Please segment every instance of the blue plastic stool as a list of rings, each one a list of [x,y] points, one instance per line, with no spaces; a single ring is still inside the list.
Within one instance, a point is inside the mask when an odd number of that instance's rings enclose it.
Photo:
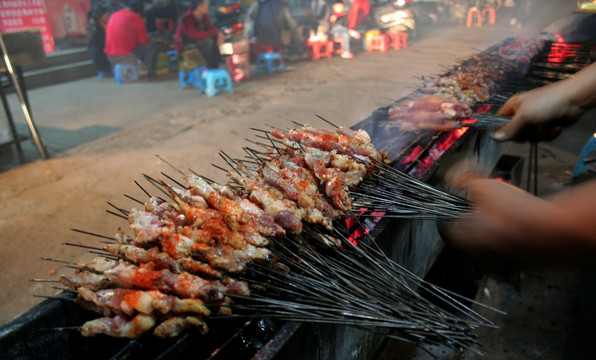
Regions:
[[[269,52],[265,53],[260,53],[256,61],[256,72],[264,71],[269,74],[277,70],[283,70],[284,68],[283,60],[281,56],[278,52]]]
[[[130,80],[139,81],[139,76],[137,66],[136,64],[123,63],[121,64],[116,64],[114,67],[114,76],[116,83],[121,84],[125,81],[132,81]]]
[[[186,71],[179,70],[179,80],[180,88],[183,89],[189,86],[193,86],[200,90],[204,90],[204,86],[202,77],[203,73],[206,69],[206,66],[201,66],[192,70]]]
[[[231,77],[227,71],[223,69],[208,69],[203,72],[203,80],[204,90],[208,97],[213,97],[220,89],[224,89],[232,94],[234,93],[232,80]]]
[[[581,173],[586,172],[592,175],[596,175],[596,171],[593,170],[586,167],[586,163],[594,162],[595,160],[587,160],[588,155],[596,150],[596,132],[586,143],[583,148],[580,154],[575,168],[573,172],[573,177],[578,177]]]

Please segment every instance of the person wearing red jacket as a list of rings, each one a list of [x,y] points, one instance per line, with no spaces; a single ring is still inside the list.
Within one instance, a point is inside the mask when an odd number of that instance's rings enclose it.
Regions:
[[[192,0],[190,9],[183,15],[177,25],[174,43],[175,50],[179,52],[192,47],[196,47],[202,54],[208,68],[218,68],[221,60],[219,51],[219,47],[224,41],[224,34],[216,27],[211,23],[208,17],[208,11],[209,7],[208,0]]]
[[[113,65],[122,62],[132,54],[141,61],[141,65],[140,74],[147,74],[151,69],[155,59],[156,48],[154,43],[149,39],[143,19],[141,15],[143,10],[142,3],[135,3],[129,8],[124,8],[113,13],[109,18],[106,30],[106,40],[104,52]]]

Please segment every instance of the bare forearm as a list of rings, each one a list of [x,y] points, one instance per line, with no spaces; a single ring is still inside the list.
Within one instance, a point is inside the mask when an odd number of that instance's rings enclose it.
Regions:
[[[499,141],[513,140],[522,141],[535,141],[552,140],[561,132],[564,127],[573,124],[587,110],[596,106],[596,64],[592,64],[568,79],[547,85],[537,89],[515,95],[499,110],[498,114],[504,116],[511,116],[511,121],[505,126],[494,133],[493,137]]]
[[[447,240],[455,246],[477,257],[486,259],[502,257],[514,260],[520,263],[529,263],[557,261],[596,260],[596,203],[592,201],[596,196],[596,181],[547,198],[539,198],[511,185],[488,179],[466,180],[463,185],[474,208],[474,212],[451,223],[444,231]]]
[[[570,256],[596,258],[596,179],[574,187],[544,199],[556,209],[556,219],[551,219],[552,225],[557,227],[556,231],[548,237],[552,237],[559,232],[561,239],[552,239],[553,245],[558,247],[561,252]]]
[[[596,106],[596,63],[595,63],[583,69],[570,78],[565,81],[564,85],[567,92],[569,101],[574,105],[586,110]]]

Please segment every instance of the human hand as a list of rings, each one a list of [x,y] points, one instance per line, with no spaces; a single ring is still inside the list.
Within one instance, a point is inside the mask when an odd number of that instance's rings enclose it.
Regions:
[[[557,86],[548,86],[515,95],[496,113],[501,116],[511,116],[510,122],[493,134],[493,138],[498,141],[505,141],[509,140],[538,142],[539,141],[550,141],[557,137],[565,126],[573,124],[582,113],[581,109],[572,105]]]
[[[350,36],[351,36],[355,39],[360,39],[361,35],[358,31],[350,29],[349,32]]]
[[[556,217],[556,211],[552,205],[545,200],[534,196],[510,184],[486,178],[474,171],[460,172],[463,165],[459,164],[451,168],[444,179],[453,187],[463,191],[473,208],[471,212],[464,214],[457,219],[444,222],[440,224],[440,232],[444,239],[451,245],[466,253],[481,264],[493,266],[515,263],[527,263],[545,259],[550,255],[548,245],[544,244],[547,238],[542,231],[548,231],[548,226],[542,225]]]

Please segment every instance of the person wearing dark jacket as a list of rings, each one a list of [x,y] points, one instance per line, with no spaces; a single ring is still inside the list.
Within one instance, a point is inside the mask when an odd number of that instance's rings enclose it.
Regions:
[[[280,0],[260,0],[253,28],[253,34],[256,38],[256,43],[260,45],[280,45],[288,50],[283,53],[291,56],[298,56],[305,52],[304,38],[301,34],[297,23],[291,11],[289,5]],[[289,34],[289,38],[281,33]]]
[[[103,77],[111,72],[111,65],[104,51],[106,38],[106,29],[109,16],[107,9],[101,5],[88,13],[87,36],[86,40],[87,42],[87,50],[98,72],[98,77]]]
[[[150,8],[146,12],[146,21],[147,31],[150,33],[154,33],[159,31],[157,22],[160,20],[164,20],[171,21],[172,25],[171,33],[173,31],[179,15],[178,9],[172,0],[154,0]]]

